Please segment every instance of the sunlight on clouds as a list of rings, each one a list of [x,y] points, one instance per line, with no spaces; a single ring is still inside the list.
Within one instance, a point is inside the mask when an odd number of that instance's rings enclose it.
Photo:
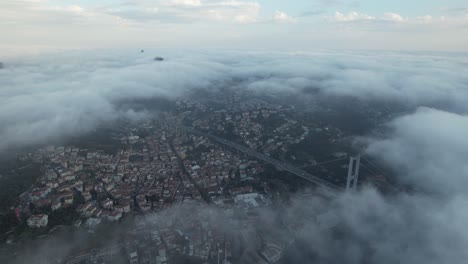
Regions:
[[[347,14],[345,14],[338,12],[335,13],[334,18],[336,21],[345,22],[351,21],[368,20],[375,20],[376,18],[376,17],[364,14],[362,14],[354,11]]]
[[[211,1],[189,0],[174,0],[168,1],[132,2],[130,6],[122,5],[119,9],[111,8],[103,8],[102,12],[115,16],[131,20],[149,23],[153,21],[160,23],[203,23],[213,21],[243,23],[248,23],[257,21],[260,8],[259,3],[239,1]],[[157,10],[157,12],[149,11],[151,10]]]
[[[296,19],[281,11],[276,11],[274,16],[274,20],[280,22],[284,23],[288,23],[295,22],[296,20]]]
[[[174,0],[170,2],[172,3],[171,4],[177,5],[188,6],[198,6],[202,5],[202,4],[200,0]]]
[[[383,17],[384,20],[399,22],[402,22],[406,20],[405,18],[404,18],[400,15],[396,13],[395,13],[387,12],[389,13],[385,13]]]
[[[427,15],[423,16],[420,16],[416,17],[416,20],[421,22],[424,23],[428,23],[432,22],[433,18],[431,15]]]
[[[376,49],[399,49],[466,50],[468,46],[468,14],[464,8],[455,8],[437,13],[425,13],[409,16],[402,16],[398,9],[393,12],[373,13],[358,6],[353,6],[350,12],[338,9],[338,3],[318,11],[323,16],[304,17],[300,12],[285,5],[277,8],[269,2],[258,2],[251,0],[142,0],[105,2],[109,4],[71,1],[24,0],[26,1],[0,1],[0,29],[4,36],[3,47],[19,44],[23,46],[44,46],[43,40],[47,38],[56,44],[70,47],[114,47],[123,42],[135,45],[160,43],[172,47],[184,41],[181,37],[191,35],[212,38],[208,43],[215,43],[222,48],[238,47],[240,43],[232,44],[232,35],[247,40],[241,43],[244,48],[263,48],[278,45],[270,48],[292,47],[284,40],[293,38],[297,46],[292,49],[326,49],[340,47],[352,48],[356,47]],[[338,29],[348,34],[332,36],[328,33]],[[290,31],[274,26],[279,23],[289,25]],[[393,32],[392,37],[380,35],[389,31]],[[208,42],[201,37],[198,41],[204,46]],[[135,34],[131,40],[122,37]],[[63,36],[73,36],[73,40]],[[408,32],[414,35],[409,39]],[[313,45],[300,44],[309,42]],[[84,26],[90,29],[83,31]],[[103,34],[108,38],[102,39]],[[308,32],[314,32],[313,36]]]

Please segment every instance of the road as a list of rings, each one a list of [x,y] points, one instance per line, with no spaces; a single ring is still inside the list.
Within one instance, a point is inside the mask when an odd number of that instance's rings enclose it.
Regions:
[[[345,188],[332,183],[327,181],[309,173],[290,164],[277,160],[266,155],[258,152],[254,150],[231,141],[224,139],[220,137],[203,132],[187,126],[176,125],[171,124],[182,129],[190,132],[196,134],[209,138],[222,144],[233,148],[239,151],[263,161],[270,164],[275,166],[277,169],[282,170],[289,172],[294,175],[313,183],[318,185],[329,189],[340,190]]]
[[[211,198],[208,194],[205,189],[200,186],[193,178],[190,174],[190,173],[185,166],[182,159],[180,155],[176,150],[173,143],[173,138],[171,138],[170,141],[170,146],[172,150],[176,156],[180,165],[184,173],[189,180],[195,187],[199,192],[201,196],[208,204],[212,202]]]

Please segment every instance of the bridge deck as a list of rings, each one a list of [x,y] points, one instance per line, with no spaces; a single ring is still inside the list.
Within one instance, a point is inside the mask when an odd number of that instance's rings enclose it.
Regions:
[[[183,129],[191,132],[195,134],[201,135],[238,150],[265,162],[271,164],[275,166],[279,169],[287,171],[299,177],[316,184],[330,189],[342,189],[344,188],[333,183],[327,181],[309,173],[290,164],[285,163],[246,147],[228,140],[197,130],[191,127],[183,126],[177,126]]]

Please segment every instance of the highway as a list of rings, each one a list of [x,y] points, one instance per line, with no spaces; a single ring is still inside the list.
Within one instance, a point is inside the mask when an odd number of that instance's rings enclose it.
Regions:
[[[200,135],[209,138],[222,144],[233,148],[239,151],[263,161],[270,164],[275,166],[277,169],[282,170],[289,172],[294,175],[313,183],[326,188],[336,190],[341,190],[345,188],[337,185],[320,178],[305,171],[290,164],[277,160],[266,155],[258,152],[254,150],[231,141],[203,132],[187,126],[175,125],[175,126],[192,133]]]

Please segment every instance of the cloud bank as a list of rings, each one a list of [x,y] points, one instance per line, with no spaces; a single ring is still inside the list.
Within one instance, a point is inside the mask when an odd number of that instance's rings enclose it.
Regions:
[[[466,191],[464,187],[468,182],[468,166],[465,161],[468,154],[468,141],[466,137],[468,133],[468,116],[445,112],[433,109],[421,108],[416,113],[396,119],[388,125],[393,134],[388,138],[377,140],[372,140],[368,147],[368,152],[375,156],[380,156],[387,163],[398,169],[403,180],[427,191],[445,194],[462,193]]]
[[[0,150],[42,142],[54,138],[84,133],[94,128],[100,123],[136,113],[131,110],[123,111],[116,106],[121,101],[155,97],[174,98],[194,89],[216,87],[221,84],[239,89],[247,89],[264,93],[276,93],[301,94],[304,89],[317,88],[323,94],[358,97],[364,100],[388,100],[414,105],[441,106],[459,113],[466,113],[468,109],[466,101],[468,97],[468,74],[466,57],[421,56],[398,54],[340,54],[328,53],[306,54],[229,53],[184,52],[180,53],[164,52],[167,61],[156,64],[148,54],[150,50],[145,53],[123,51],[107,52],[88,52],[64,53],[58,55],[11,59],[0,72],[0,133],[1,139]]]
[[[303,263],[311,258],[302,254],[310,251],[318,263],[456,263],[465,263],[467,258],[468,236],[465,225],[468,221],[468,196],[464,188],[468,182],[468,168],[466,162],[468,146],[468,77],[466,57],[440,54],[427,55],[384,53],[346,53],[284,54],[250,53],[164,52],[165,62],[156,63],[146,54],[116,51],[61,54],[51,57],[17,58],[5,62],[5,68],[0,70],[0,149],[3,150],[82,133],[95,128],[97,124],[124,116],[142,114],[131,110],[121,110],[117,104],[123,100],[161,97],[170,99],[200,88],[214,89],[221,84],[238,89],[247,89],[263,94],[277,93],[301,96],[306,89],[313,88],[325,95],[353,97],[371,101],[392,101],[420,108],[412,113],[399,117],[387,124],[388,130],[383,136],[373,136],[365,139],[367,153],[379,158],[395,171],[401,181],[410,184],[419,191],[413,194],[401,193],[385,197],[369,186],[356,193],[338,194],[326,201],[294,198],[290,207],[266,211],[267,215],[282,215],[286,224],[305,219],[297,234],[305,245],[290,263]],[[314,220],[317,213],[326,209],[338,215],[347,235],[337,240],[333,233],[320,227]],[[272,223],[262,227],[276,230],[282,227]],[[168,220],[175,215],[169,212]]]
[[[121,1],[116,0],[98,1],[17,0],[0,2],[0,30],[3,34],[3,40],[0,44],[0,56],[10,56],[14,54],[34,53],[89,48],[120,48],[124,47],[205,48],[280,50],[284,51],[328,49],[345,50],[353,49],[392,50],[424,50],[467,51],[468,43],[468,17],[465,9],[451,4],[442,9],[435,3],[415,3],[413,12],[399,4],[382,4],[377,12],[370,4],[357,1],[299,1],[291,2],[272,1],[212,0],[143,0]]]
[[[468,220],[468,214],[465,209],[468,205],[468,196],[465,188],[468,177],[468,168],[465,161],[468,148],[467,132],[468,116],[427,108],[420,108],[414,113],[395,119],[388,124],[389,132],[385,137],[367,139],[367,153],[380,158],[395,171],[399,181],[412,185],[417,191],[411,194],[403,192],[392,195],[383,196],[371,188],[366,188],[356,193],[339,195],[331,203],[330,210],[336,213],[347,228],[347,233],[344,239],[338,240],[329,239],[330,233],[316,232],[313,225],[303,227],[304,240],[310,245],[310,249],[318,254],[321,263],[392,263],[464,263],[468,256],[465,249],[468,245],[468,233],[463,226]]]

